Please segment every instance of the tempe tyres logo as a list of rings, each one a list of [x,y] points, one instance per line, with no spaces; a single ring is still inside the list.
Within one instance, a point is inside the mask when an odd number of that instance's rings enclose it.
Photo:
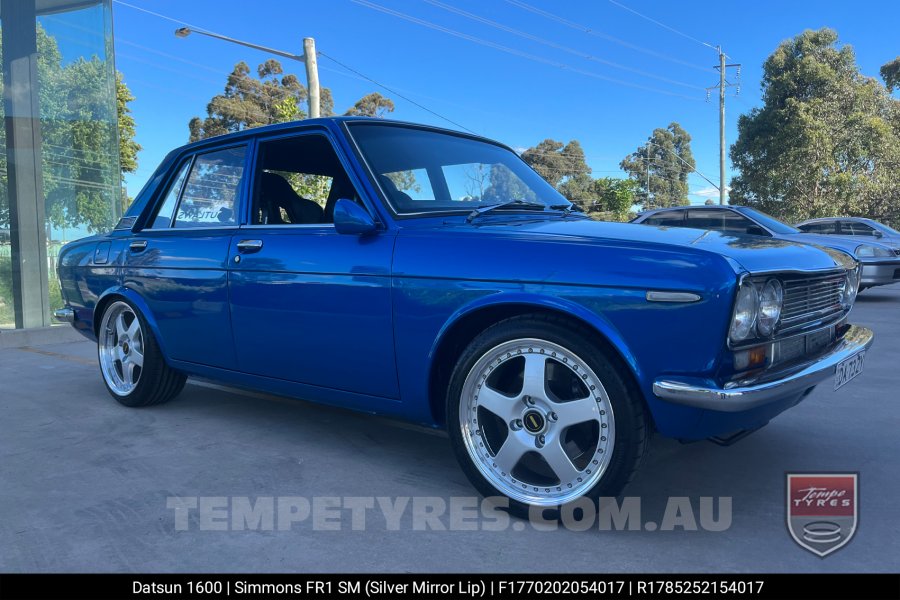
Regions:
[[[846,545],[856,532],[858,519],[858,473],[842,474],[833,473],[821,474],[789,474],[787,476],[787,527],[792,537],[799,545],[822,558]]]

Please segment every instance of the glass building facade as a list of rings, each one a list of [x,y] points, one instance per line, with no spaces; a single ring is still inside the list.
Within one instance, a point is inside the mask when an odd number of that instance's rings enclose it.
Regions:
[[[0,0],[0,16],[3,102],[0,111],[3,121],[0,143],[0,328],[29,328],[50,326],[52,311],[63,306],[55,269],[59,248],[68,241],[111,229],[122,213],[122,190],[117,123],[116,80],[113,45],[111,0]]]

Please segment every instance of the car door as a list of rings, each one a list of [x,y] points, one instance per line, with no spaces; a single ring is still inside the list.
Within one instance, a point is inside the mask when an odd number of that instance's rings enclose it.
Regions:
[[[331,214],[337,198],[353,199],[364,205],[342,159],[325,133],[317,132],[261,140],[257,147],[248,221],[233,238],[229,269],[231,313],[239,368],[242,372],[305,384],[395,399],[399,397],[393,343],[390,272],[394,235],[384,230],[364,236],[337,234]]]
[[[146,302],[158,326],[162,344],[168,356],[176,360],[229,369],[236,367],[228,301],[227,264],[232,234],[237,228],[237,215],[243,188],[247,146],[239,145],[187,156],[173,172],[168,185],[162,193],[148,225],[130,241],[123,267],[124,285],[138,292]]]

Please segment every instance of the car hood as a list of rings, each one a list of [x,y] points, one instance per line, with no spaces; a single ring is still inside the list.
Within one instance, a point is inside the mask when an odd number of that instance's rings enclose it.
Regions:
[[[782,234],[775,236],[779,239],[813,244],[841,250],[849,253],[855,255],[855,249],[864,244],[883,248],[892,249],[892,246],[880,240],[875,240],[863,239],[830,235],[823,235],[804,233],[798,233],[794,234]]]
[[[691,248],[719,254],[729,258],[750,273],[769,271],[812,271],[833,269],[839,266],[848,267],[853,264],[851,257],[822,248],[783,239],[743,235],[732,235],[721,232],[675,227],[661,227],[638,224],[605,222],[586,219],[572,220],[550,219],[515,222],[507,219],[500,223],[483,223],[476,227],[481,230],[534,236],[536,240],[547,236],[562,237],[579,242],[598,242],[609,241],[667,245]]]

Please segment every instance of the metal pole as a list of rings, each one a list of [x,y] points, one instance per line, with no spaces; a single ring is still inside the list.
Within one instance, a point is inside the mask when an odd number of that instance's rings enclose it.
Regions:
[[[303,39],[305,64],[306,68],[310,118],[316,118],[320,117],[320,90],[317,63],[317,58],[314,38],[308,37]]]
[[[720,102],[719,113],[720,121],[719,125],[720,143],[720,174],[719,197],[719,204],[724,206],[726,191],[725,176],[726,167],[725,162],[726,158],[725,141],[725,90],[726,86],[725,73],[726,68],[725,55],[722,50],[720,45],[718,48],[720,63],[720,81],[719,90]]]

